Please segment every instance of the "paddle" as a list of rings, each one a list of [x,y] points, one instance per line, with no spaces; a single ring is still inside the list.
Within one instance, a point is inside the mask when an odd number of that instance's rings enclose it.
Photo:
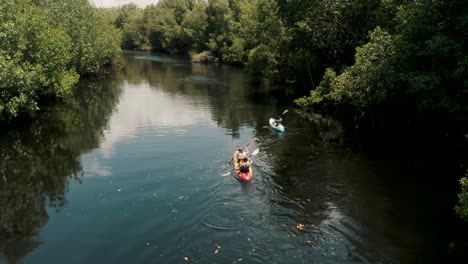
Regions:
[[[281,116],[287,113],[288,111],[288,109],[287,109],[284,111],[283,112],[280,116]]]
[[[258,154],[259,152],[259,148],[255,149],[252,153],[253,154],[250,154],[249,158]],[[223,176],[227,176],[236,168],[234,168],[232,169],[227,172],[221,175]]]
[[[255,149],[249,157],[256,155],[259,153],[259,148]]]

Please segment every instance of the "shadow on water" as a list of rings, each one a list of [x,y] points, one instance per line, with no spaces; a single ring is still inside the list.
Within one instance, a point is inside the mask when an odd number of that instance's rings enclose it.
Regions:
[[[75,92],[77,99],[58,106],[52,107],[30,125],[25,126],[20,130],[14,130],[4,131],[0,136],[0,243],[0,254],[10,262],[15,263],[30,252],[40,245],[40,239],[36,235],[36,231],[48,221],[47,206],[60,210],[66,202],[65,195],[70,181],[80,181],[82,174],[82,168],[80,162],[80,156],[98,146],[109,117],[112,112],[120,93],[118,86],[109,82],[94,80],[81,81]]]
[[[315,114],[308,114],[297,111],[299,117],[309,120],[310,124],[305,126],[298,123],[290,125],[287,143],[278,139],[272,148],[267,136],[262,135],[260,144],[269,154],[266,163],[275,164],[271,178],[278,185],[282,187],[282,195],[272,200],[275,205],[279,203],[295,212],[294,218],[301,224],[301,232],[308,232],[320,235],[311,240],[311,244],[324,246],[326,241],[349,241],[346,247],[350,254],[347,260],[360,262],[419,263],[466,260],[466,240],[467,228],[453,211],[458,191],[458,179],[463,176],[463,167],[458,166],[460,158],[455,147],[450,151],[450,145],[440,144],[448,139],[438,138],[432,134],[408,135],[394,134],[379,141],[374,137],[367,139],[359,138],[359,144],[354,144],[353,128],[349,129],[335,119]],[[301,126],[310,132],[308,137],[300,136],[294,133],[294,129]],[[371,151],[361,147],[366,144],[372,144]],[[284,211],[276,214],[285,216]]]

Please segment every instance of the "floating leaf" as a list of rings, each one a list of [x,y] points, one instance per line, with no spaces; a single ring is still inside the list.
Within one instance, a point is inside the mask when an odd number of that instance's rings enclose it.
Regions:
[[[298,224],[297,226],[296,224],[296,229],[301,230],[303,230],[304,226],[303,224]]]
[[[188,257],[184,257],[184,260],[188,261],[190,259]]]

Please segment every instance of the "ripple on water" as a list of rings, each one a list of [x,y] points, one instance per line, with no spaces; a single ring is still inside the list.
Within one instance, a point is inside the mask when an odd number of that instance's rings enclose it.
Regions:
[[[351,262],[356,263],[396,263],[400,261],[386,257],[381,257],[386,255],[383,248],[375,241],[370,241],[368,231],[365,226],[356,221],[335,204],[328,202],[324,205],[328,207],[320,215],[321,222],[316,226],[310,226],[310,228],[304,228],[303,232],[307,229],[312,236],[308,235],[308,243],[314,250],[312,256],[317,259],[322,263],[330,262],[335,263]]]
[[[223,203],[215,203],[210,205],[203,213],[202,221],[205,226],[215,229],[224,230],[230,230],[239,228],[244,227],[254,221],[257,215],[253,209],[243,205],[242,203],[232,202],[227,202]]]
[[[144,60],[156,61],[159,62],[172,63],[176,62],[176,60],[172,58],[160,56],[153,55],[151,56],[137,56],[134,58]]]

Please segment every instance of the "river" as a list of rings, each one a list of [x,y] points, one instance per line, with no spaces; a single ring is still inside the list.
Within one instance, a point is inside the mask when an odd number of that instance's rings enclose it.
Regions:
[[[55,107],[29,125],[1,134],[0,198],[2,203],[0,229],[0,263],[316,263],[426,263],[441,255],[437,247],[444,245],[443,230],[434,228],[439,220],[430,216],[440,208],[420,203],[437,199],[428,197],[429,191],[416,192],[417,181],[403,180],[412,173],[399,163],[390,159],[374,159],[340,144],[341,126],[333,120],[323,119],[319,122],[308,122],[299,115],[290,103],[294,95],[292,91],[272,87],[252,79],[240,69],[221,65],[192,64],[185,59],[157,54],[124,53],[124,69],[111,79],[87,80],[80,83],[76,101]],[[230,160],[235,149],[247,144],[251,152],[259,147],[259,154],[254,157],[254,178],[249,185],[235,180]],[[278,133],[268,128],[268,118],[277,116],[286,109],[290,110],[283,116],[286,133]]]

